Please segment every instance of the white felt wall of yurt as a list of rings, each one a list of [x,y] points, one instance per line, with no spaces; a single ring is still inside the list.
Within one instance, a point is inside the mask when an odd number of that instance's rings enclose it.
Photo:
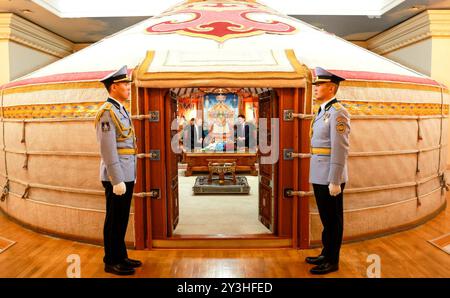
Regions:
[[[1,202],[1,208],[6,214],[23,225],[42,232],[67,238],[101,244],[103,237],[102,235],[105,213],[103,210],[69,207],[71,206],[45,203],[31,199],[23,199],[17,194],[11,190],[9,197],[5,202]],[[134,225],[133,214],[130,214],[130,219],[125,240],[129,246],[134,245]],[[100,201],[105,199],[99,197]]]
[[[425,220],[430,216],[434,215],[445,203],[445,198],[441,193],[441,189],[438,189],[433,192],[420,198],[421,205],[418,207],[417,199],[415,197],[396,203],[385,205],[350,210],[346,210],[344,214],[344,236],[347,240],[356,239],[364,239],[369,237],[378,236],[405,228],[409,228],[415,224],[423,223],[420,220]],[[318,213],[311,213],[311,236],[310,240],[314,243],[319,242],[322,229]]]
[[[382,93],[378,88],[359,88],[342,86],[339,94],[351,115],[350,148],[348,162],[349,179],[345,189],[346,194],[344,204],[345,221],[344,238],[348,240],[358,238],[370,237],[378,233],[384,233],[401,229],[419,222],[434,214],[445,205],[445,196],[442,188],[445,182],[443,175],[446,167],[447,135],[447,116],[442,105],[444,99],[439,89],[418,91],[395,88],[384,89]],[[321,224],[314,198],[310,198],[311,228],[311,240],[314,244],[321,239]],[[363,96],[364,101],[355,101],[353,96]],[[399,96],[396,100],[391,96]],[[447,97],[445,103],[448,108]]]
[[[3,125],[1,142],[5,141],[0,167],[2,175],[1,182],[5,186],[6,166],[8,170],[10,195],[0,206],[8,215],[24,224],[45,232],[97,243],[101,243],[105,210],[104,190],[99,180],[99,167],[100,157],[94,129],[93,118],[107,95],[105,88],[98,82],[73,82],[69,83],[22,86],[8,89],[3,95],[3,113],[8,119],[3,121]],[[134,241],[134,219],[132,206],[126,240],[131,245]],[[27,188],[26,197],[22,198]]]
[[[42,104],[61,104],[80,103],[97,102],[102,100],[108,96],[105,88],[101,86],[96,82],[92,83],[88,82],[89,83],[70,83],[50,84],[31,86],[18,87],[5,90],[3,97],[3,107],[22,106],[32,106]]]
[[[367,101],[354,101],[349,94],[355,94],[355,89],[348,93],[344,86],[340,92],[344,103],[353,111],[350,144],[349,170],[350,180],[346,187],[345,213],[346,223],[345,238],[353,238],[380,233],[412,223],[431,214],[445,203],[434,195],[441,186],[441,179],[438,175],[438,162],[441,161],[441,171],[445,168],[446,125],[442,126],[442,139],[440,138],[441,118],[432,115],[417,117],[409,115],[389,115],[378,118],[379,114],[367,119]],[[92,119],[68,119],[61,121],[57,119],[5,120],[5,148],[9,174],[11,196],[0,205],[11,216],[27,224],[53,233],[91,239],[98,242],[101,238],[104,204],[102,188],[98,180],[99,157]],[[54,99],[34,107],[47,107],[43,115],[63,114],[67,111],[91,116],[100,101],[88,96],[78,105],[93,104],[90,109],[72,109],[77,103],[66,103],[63,110],[52,108],[58,105],[56,91]],[[421,97],[410,91],[416,102],[406,101],[391,101],[392,104],[412,104],[415,110],[418,104],[440,104],[442,99],[437,92],[422,90]],[[311,200],[311,242],[320,239],[321,226],[314,200]],[[392,88],[384,94],[383,101],[368,97],[373,105],[388,102],[391,95],[409,94],[405,90]],[[8,104],[9,108],[22,107],[31,108],[24,105],[17,105],[21,99],[12,92],[6,96],[17,102],[15,106]],[[396,213],[395,220],[384,221],[399,205],[409,206]],[[81,224],[77,227],[71,227],[72,219],[62,220],[68,216],[76,216]],[[130,224],[127,236],[127,241],[133,241],[133,232]],[[364,91],[368,95],[380,92],[378,87]],[[91,89],[93,97],[103,95],[102,90]],[[5,173],[4,154],[1,158],[0,170]],[[76,97],[80,89],[71,89],[68,93]],[[30,187],[25,199],[21,198],[28,184]],[[441,140],[443,151],[439,158],[439,144]],[[416,195],[422,196],[418,205]],[[27,93],[31,102],[35,98]],[[57,212],[66,216],[51,215]],[[372,109],[375,115],[380,110]],[[420,100],[425,96],[431,100]],[[93,229],[91,221],[96,221]],[[365,221],[361,226],[358,221]],[[29,112],[24,110],[15,113]],[[134,222],[131,215],[130,223]]]
[[[99,167],[100,157],[92,118],[87,120],[50,120],[38,121],[34,120],[22,121],[12,120],[3,122],[5,133],[5,137],[0,140],[5,140],[4,152],[0,159],[1,185],[5,185],[6,167],[8,172],[9,186],[9,195],[7,199],[0,203],[1,208],[10,216],[24,224],[46,232],[93,242],[101,242],[105,208],[104,190],[99,180]],[[134,242],[134,217],[132,208],[127,232],[126,241],[130,243]]]

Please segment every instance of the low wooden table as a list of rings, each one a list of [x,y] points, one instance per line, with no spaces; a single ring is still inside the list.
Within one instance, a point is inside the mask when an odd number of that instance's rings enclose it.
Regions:
[[[208,160],[215,159],[236,159],[236,173],[246,172],[251,174],[249,175],[257,176],[256,164],[257,162],[257,153],[239,152],[234,153],[220,152],[198,152],[183,152],[182,162],[186,163],[187,167],[185,172],[185,176],[191,176],[193,172],[208,172]]]
[[[215,174],[219,175],[219,184],[223,184],[225,180],[225,175],[227,174],[231,174],[232,176],[232,181],[235,185],[236,183],[236,160],[234,159],[208,159],[208,171],[209,169],[208,182],[212,184],[213,176]]]
[[[246,176],[236,176],[236,181],[234,184],[229,178],[231,177],[225,177],[225,180],[223,184],[219,184],[218,179],[213,179],[212,183],[208,182],[208,176],[198,176],[193,187],[193,191],[195,195],[220,194],[228,195],[231,194],[237,194],[248,195],[250,192],[250,187],[247,180]]]

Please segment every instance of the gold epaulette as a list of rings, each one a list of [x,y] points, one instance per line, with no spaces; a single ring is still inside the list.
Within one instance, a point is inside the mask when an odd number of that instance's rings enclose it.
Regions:
[[[342,104],[338,102],[331,105],[333,106],[335,110],[339,110],[343,108]]]
[[[123,141],[129,138],[134,136],[134,130],[132,126],[125,128],[114,111],[112,109],[113,104],[109,102],[106,102],[99,110],[97,113],[96,117],[95,126],[97,129],[97,124],[105,111],[109,112],[112,120],[118,130],[116,138],[117,141]]]
[[[100,119],[105,111],[110,111],[112,108],[113,104],[109,102],[105,102],[100,108],[97,113],[96,115],[95,122],[95,127],[97,127],[98,122],[99,124]]]

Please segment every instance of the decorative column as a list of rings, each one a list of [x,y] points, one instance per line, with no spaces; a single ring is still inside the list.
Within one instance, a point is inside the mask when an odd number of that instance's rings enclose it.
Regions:
[[[0,85],[16,79],[62,58],[72,53],[74,46],[71,42],[14,14],[12,13],[0,13],[0,65],[3,65],[0,69]]]

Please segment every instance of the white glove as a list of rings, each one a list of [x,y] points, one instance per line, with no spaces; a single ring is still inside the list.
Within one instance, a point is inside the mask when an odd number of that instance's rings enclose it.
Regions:
[[[119,196],[125,194],[126,190],[126,186],[124,182],[120,182],[119,184],[113,186],[113,193]]]
[[[337,184],[330,183],[329,186],[329,191],[331,196],[336,196],[341,193],[341,186]]]

